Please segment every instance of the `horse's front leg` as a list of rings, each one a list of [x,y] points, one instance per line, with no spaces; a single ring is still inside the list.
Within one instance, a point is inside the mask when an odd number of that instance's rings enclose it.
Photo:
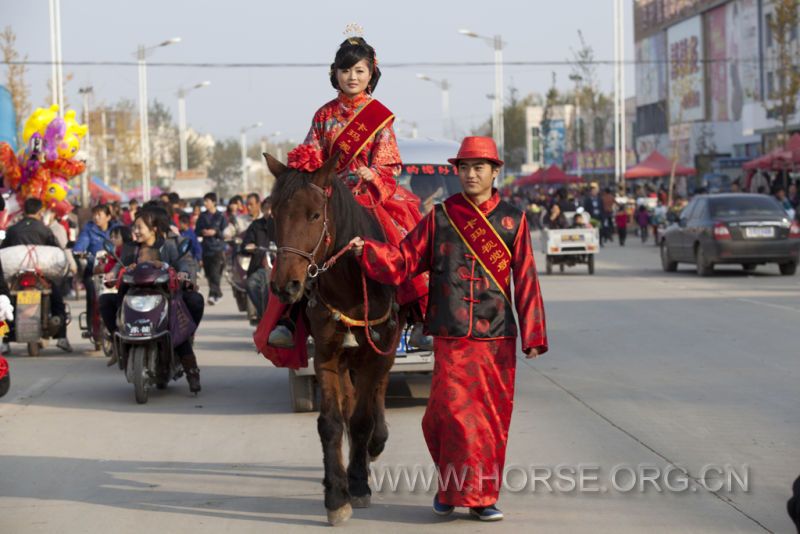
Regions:
[[[345,421],[341,406],[341,400],[340,381],[338,367],[338,358],[323,359],[315,357],[316,372],[321,392],[321,410],[318,419],[318,430],[323,450],[325,503],[329,524],[336,525],[349,519],[352,514],[347,477],[342,458],[342,439],[345,427]]]

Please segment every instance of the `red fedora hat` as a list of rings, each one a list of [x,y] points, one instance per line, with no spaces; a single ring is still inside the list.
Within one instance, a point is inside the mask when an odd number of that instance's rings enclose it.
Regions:
[[[457,156],[448,160],[452,165],[458,165],[458,161],[464,159],[485,159],[501,166],[505,163],[499,159],[496,144],[492,138],[479,136],[464,137]]]

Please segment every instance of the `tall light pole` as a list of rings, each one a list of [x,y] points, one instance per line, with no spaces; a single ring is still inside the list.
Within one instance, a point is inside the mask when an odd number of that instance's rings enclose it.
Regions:
[[[613,0],[614,46],[614,135],[615,157],[615,180],[618,186],[623,181],[626,168],[626,127],[624,57],[624,9],[622,0]]]
[[[93,93],[93,86],[80,87],[78,91],[83,97],[83,121],[88,127],[84,140],[85,150],[88,156],[88,163],[92,163],[91,150],[91,133],[90,122],[89,95]],[[90,200],[89,190],[90,166],[87,164],[85,172],[81,176],[80,186],[81,190],[81,206],[85,208],[89,206]]]
[[[53,99],[53,104],[58,104],[58,113],[59,117],[64,116],[64,76],[62,70],[61,45],[61,0],[49,0],[50,14],[50,56],[52,60],[52,64],[50,68],[50,75],[52,78],[51,87]]]
[[[450,114],[450,104],[449,91],[450,85],[447,79],[440,80],[432,78],[424,74],[418,73],[417,78],[421,80],[428,81],[440,88],[442,100],[442,134],[444,138],[455,138],[454,131]]]
[[[575,82],[575,123],[574,127],[575,131],[575,148],[576,156],[577,176],[582,179],[582,142],[581,121],[580,117],[581,113],[580,100],[580,90],[583,77],[577,74],[571,74],[569,78],[571,81]]]
[[[188,170],[187,139],[186,113],[185,104],[185,98],[187,94],[196,89],[209,86],[212,82],[208,81],[203,81],[193,86],[188,89],[180,88],[177,93],[178,99],[179,129],[180,153],[180,170],[184,171]]]
[[[466,29],[460,29],[459,33],[466,36],[480,39],[488,44],[494,49],[495,79],[493,122],[493,136],[498,149],[499,158],[504,161],[504,121],[503,98],[503,67],[502,50],[505,44],[499,34],[492,37],[483,36]],[[505,167],[503,167],[498,178],[501,183],[504,178],[504,171]]]
[[[258,122],[241,129],[241,139],[240,137],[242,161],[241,163],[242,181],[245,193],[248,193],[249,186],[248,182],[247,163],[247,156],[246,133],[248,131],[262,126],[262,122]]]
[[[260,150],[261,154],[267,152],[267,143],[270,138],[277,138],[281,133],[280,131],[276,131],[261,137]],[[275,156],[277,160],[282,160],[282,156],[280,147],[276,146],[276,152]]]
[[[153,46],[148,47],[144,45],[139,45],[136,54],[138,60],[139,78],[140,136],[140,146],[142,174],[143,201],[150,200],[151,177],[150,176],[148,108],[146,69],[146,59],[148,55],[157,48],[181,42],[181,40],[178,36]]]

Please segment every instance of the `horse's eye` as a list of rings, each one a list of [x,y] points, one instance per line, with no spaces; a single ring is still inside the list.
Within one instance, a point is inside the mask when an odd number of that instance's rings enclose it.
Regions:
[[[318,213],[313,213],[311,217],[311,221],[315,221],[319,219],[322,216]]]

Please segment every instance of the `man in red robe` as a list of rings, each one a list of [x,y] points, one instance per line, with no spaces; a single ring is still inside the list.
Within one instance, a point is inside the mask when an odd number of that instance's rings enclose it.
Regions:
[[[523,351],[529,359],[548,351],[544,311],[525,214],[501,199],[492,185],[502,165],[492,138],[466,137],[456,158],[448,160],[457,167],[463,190],[436,207],[396,246],[355,237],[352,244],[368,277],[394,286],[423,272],[430,271],[429,298],[425,322],[426,332],[434,337],[435,364],[430,398],[422,423],[426,443],[439,472],[439,489],[434,501],[434,513],[447,516],[457,506],[470,508],[471,515],[488,522],[504,518],[496,506],[502,479],[514,391],[517,326],[513,315],[516,308]]]

